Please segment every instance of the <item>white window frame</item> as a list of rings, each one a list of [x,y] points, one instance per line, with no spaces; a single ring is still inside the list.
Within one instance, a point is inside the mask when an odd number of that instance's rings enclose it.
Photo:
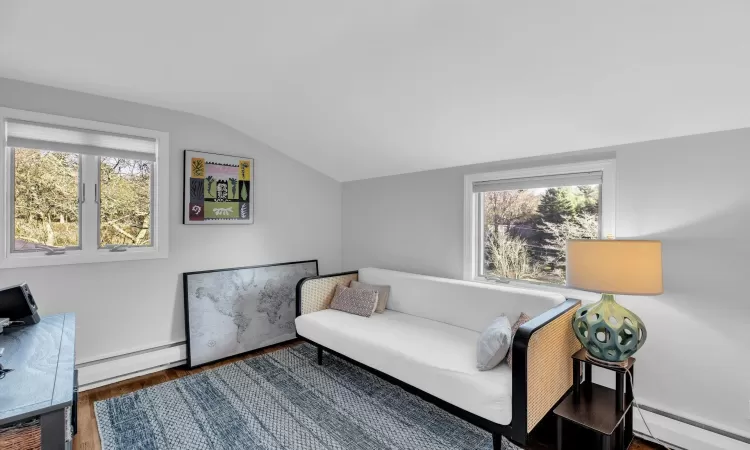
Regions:
[[[616,163],[614,159],[587,162],[547,166],[534,168],[464,175],[464,279],[470,281],[509,284],[527,287],[533,287],[566,293],[570,291],[565,286],[519,280],[490,280],[479,275],[479,251],[483,233],[481,228],[483,220],[479,216],[480,194],[472,192],[474,183],[533,177],[540,177],[599,171],[602,171],[600,231],[602,238],[612,237],[616,236]]]
[[[2,131],[2,158],[0,158],[0,175],[2,182],[2,195],[0,195],[0,268],[11,268],[110,262],[149,259],[168,258],[169,248],[169,133],[120,125],[68,117],[0,107],[0,127]],[[80,250],[69,249],[64,254],[48,255],[43,252],[12,252],[13,219],[11,212],[14,196],[14,188],[11,184],[12,177],[11,154],[7,146],[7,137],[6,120],[18,120],[155,139],[156,143],[156,154],[152,174],[152,221],[153,227],[151,231],[152,247],[127,247],[127,251],[113,252],[106,248],[99,248],[99,212],[94,200],[94,186],[85,186],[87,200],[82,206],[82,214],[79,222],[80,230]],[[89,163],[83,170],[90,172],[87,177],[95,176],[98,180],[99,164]],[[98,157],[82,154],[81,158],[90,158],[92,162]]]

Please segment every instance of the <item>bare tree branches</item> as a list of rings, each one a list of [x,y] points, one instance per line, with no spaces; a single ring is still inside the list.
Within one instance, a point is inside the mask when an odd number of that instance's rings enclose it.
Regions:
[[[596,239],[599,235],[599,186],[575,186],[543,189],[484,192],[485,273],[503,278],[538,281],[559,284],[565,284],[566,244],[568,239]]]
[[[14,194],[15,234],[18,240],[23,235],[23,241],[57,247],[78,245],[78,174],[79,162],[78,157],[69,154],[16,148],[14,153],[15,173]]]
[[[486,256],[494,269],[493,271],[503,278],[507,278],[521,280],[529,280],[534,279],[541,274],[542,268],[540,263],[533,261],[531,254],[528,251],[526,239],[511,236],[502,231],[488,236]]]
[[[599,223],[598,216],[591,213],[582,213],[576,216],[563,216],[563,223],[543,222],[540,228],[550,237],[545,239],[545,243],[543,247],[548,250],[544,258],[547,265],[555,276],[559,278],[561,283],[565,283],[565,269],[567,253],[567,241],[574,239],[597,239],[599,235]]]
[[[74,154],[15,148],[14,152],[15,170],[15,195],[14,208],[16,240],[21,243],[40,244],[55,247],[79,246],[79,205],[78,201],[79,181],[79,156]],[[117,158],[102,157],[100,169],[100,245],[150,245],[151,200],[151,162]]]
[[[116,158],[103,158],[101,162],[101,177],[102,181],[100,206],[101,212],[101,245],[148,245],[150,241],[150,222],[151,218],[150,203],[151,176],[150,164],[146,162]]]

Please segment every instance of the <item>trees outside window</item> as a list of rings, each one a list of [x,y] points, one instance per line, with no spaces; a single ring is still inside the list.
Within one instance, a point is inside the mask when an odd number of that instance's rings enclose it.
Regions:
[[[100,163],[100,179],[101,185],[99,247],[105,247],[115,245],[140,246],[151,246],[151,182],[152,162],[110,157],[102,157]]]
[[[14,148],[14,251],[34,251],[52,249],[68,249],[80,247],[80,206],[82,199],[80,180],[80,154],[20,148]],[[101,157],[100,166],[99,218],[99,247],[116,245],[139,246],[151,246],[151,162],[111,157]]]
[[[13,205],[14,219],[14,251],[33,251],[46,248],[75,248],[80,245],[79,204],[80,154],[15,148],[13,161],[14,193]]]
[[[481,200],[484,214],[484,240],[483,245],[484,277],[531,281],[554,284],[565,284],[566,242],[570,239],[597,239],[600,235],[600,185],[579,185],[483,192]]]

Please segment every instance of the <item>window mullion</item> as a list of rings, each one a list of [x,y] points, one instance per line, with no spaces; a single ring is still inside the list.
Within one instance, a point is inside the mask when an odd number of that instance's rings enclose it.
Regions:
[[[484,197],[483,193],[475,193],[476,199],[477,216],[476,231],[477,242],[476,249],[477,252],[476,257],[476,276],[484,277],[485,255],[485,214]]]
[[[93,254],[97,252],[98,246],[98,217],[99,213],[98,194],[99,173],[96,155],[81,155],[82,173],[82,179],[84,184],[85,194],[85,200],[82,206],[82,219],[81,223],[82,227],[82,252],[85,254]]]

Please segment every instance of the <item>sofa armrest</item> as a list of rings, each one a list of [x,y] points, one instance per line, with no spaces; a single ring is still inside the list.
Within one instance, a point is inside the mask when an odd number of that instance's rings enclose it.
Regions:
[[[582,302],[568,298],[565,302],[532,319],[518,329],[513,342],[513,432],[516,440],[523,443],[527,435],[558,402],[572,386],[573,381],[571,356],[582,347],[572,329],[573,316]]]
[[[311,277],[302,279],[297,285],[296,291],[297,299],[297,316],[323,310],[328,308],[332,299],[337,284],[343,284],[348,285],[350,281],[358,279],[358,271],[349,272]]]

